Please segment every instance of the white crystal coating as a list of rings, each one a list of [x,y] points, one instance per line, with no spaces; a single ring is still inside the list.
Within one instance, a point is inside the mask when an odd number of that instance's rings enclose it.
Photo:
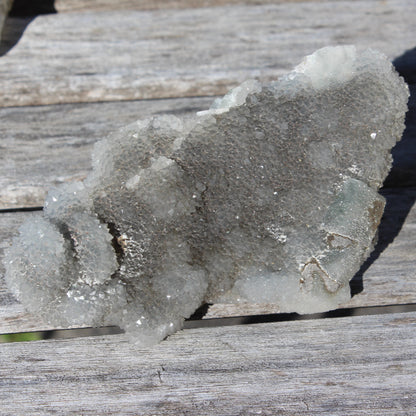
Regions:
[[[357,53],[355,45],[347,46],[325,47],[306,57],[303,62],[296,67],[288,76],[292,80],[300,74],[304,75],[308,82],[316,89],[321,89],[326,87],[333,83],[345,83],[353,77],[357,68]]]
[[[261,83],[255,80],[247,80],[238,86],[229,91],[224,97],[219,98],[214,101],[209,110],[201,111],[196,114],[199,116],[211,114],[220,114],[228,111],[231,107],[243,105],[248,95],[252,93],[261,91]]]
[[[11,289],[30,311],[55,324],[121,325],[143,346],[155,343],[180,328],[183,321],[205,302],[244,302],[277,303],[281,311],[306,313],[330,310],[350,297],[349,281],[372,250],[374,236],[384,208],[384,200],[377,192],[389,170],[391,162],[390,149],[402,135],[408,95],[407,87],[384,56],[370,50],[359,52],[352,46],[320,49],[281,80],[261,85],[256,81],[247,81],[190,120],[183,121],[173,116],[156,117],[134,123],[98,143],[93,153],[93,170],[84,182],[65,185],[50,192],[46,200],[43,218],[24,224],[5,257],[6,279]]]

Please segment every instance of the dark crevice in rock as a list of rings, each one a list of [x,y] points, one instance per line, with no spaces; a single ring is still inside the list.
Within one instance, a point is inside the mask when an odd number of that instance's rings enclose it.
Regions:
[[[111,243],[113,248],[116,255],[116,259],[120,267],[125,254],[123,246],[123,238],[121,234],[114,223],[109,222],[107,225],[109,233],[113,236]]]

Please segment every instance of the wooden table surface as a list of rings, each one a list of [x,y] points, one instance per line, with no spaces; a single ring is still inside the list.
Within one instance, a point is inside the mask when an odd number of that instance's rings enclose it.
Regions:
[[[404,138],[394,151],[395,163],[382,193],[388,199],[376,250],[352,282],[353,299],[334,313],[286,322],[287,315],[279,315],[277,305],[212,305],[203,320],[188,322],[186,328],[153,348],[141,349],[127,341],[125,334],[30,342],[0,344],[0,415],[288,415],[416,415],[416,128],[416,1],[408,0],[291,1],[287,0],[121,0],[56,0],[57,13],[28,17],[9,17],[5,22],[0,49],[0,261],[22,221],[39,214],[47,190],[55,185],[85,178],[91,168],[90,155],[93,144],[110,132],[137,119],[163,113],[186,115],[208,107],[214,98],[247,78],[266,80],[277,78],[319,47],[351,43],[380,50],[393,61],[409,83],[411,94]],[[27,313],[8,291],[4,282],[4,267],[0,262],[0,334],[53,329]]]

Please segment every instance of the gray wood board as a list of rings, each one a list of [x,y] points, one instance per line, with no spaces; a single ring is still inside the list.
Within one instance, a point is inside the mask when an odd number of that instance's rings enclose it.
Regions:
[[[44,106],[0,108],[0,209],[43,206],[44,199],[48,189],[61,183],[85,178],[91,167],[91,153],[93,144],[113,131],[138,119],[160,114],[184,115],[208,108],[214,98],[194,98],[117,102],[74,104]]]
[[[139,348],[126,340],[126,335],[118,335],[67,340],[0,344],[0,397],[2,415],[138,415],[244,415],[295,416],[299,415],[366,416],[416,415],[416,312],[408,313],[234,326],[183,330],[152,348]]]
[[[416,252],[416,241],[415,237],[416,223],[416,189],[395,189],[384,192],[388,202],[387,208],[380,227],[379,243],[367,267],[363,267],[363,277],[357,276],[354,290],[359,293],[354,296],[350,302],[339,307],[356,307],[386,305],[416,303],[416,270],[415,266]],[[41,215],[41,213],[16,212],[16,213],[0,213],[0,333],[6,333],[54,329],[55,328],[45,324],[29,314],[25,313],[23,308],[8,291],[3,280],[4,268],[2,261],[4,249],[10,245],[12,237],[21,223],[30,216]],[[218,304],[210,307],[206,318],[238,316],[273,313],[279,312],[278,305],[224,305]],[[363,289],[359,288],[362,283]]]
[[[201,0],[139,0],[120,0],[116,2],[113,0],[88,0],[88,3],[83,0],[55,0],[55,6],[58,13],[63,13],[85,11],[121,10],[145,10],[170,9],[203,8],[237,4],[246,5],[273,4],[289,3],[305,1],[317,2],[322,0]]]
[[[237,5],[207,8],[142,11],[132,10],[87,11],[39,16],[29,23],[17,45],[0,58],[0,88],[2,95],[0,105],[8,106],[153,98],[216,95],[224,94],[230,87],[248,78],[254,77],[264,80],[277,77],[299,63],[303,56],[330,44],[355,44],[380,50],[392,59],[415,46],[415,27],[416,3],[408,0],[364,0],[354,1],[293,2],[252,6]]]
[[[120,0],[115,3],[114,0],[89,0],[87,3],[83,0],[55,0],[55,6],[58,13],[63,13],[85,11],[122,10],[146,10],[169,9],[204,8],[231,5],[237,5],[256,6],[262,4],[277,4],[303,2],[320,2],[329,0],[201,0],[139,0]],[[351,0],[352,2],[361,0]]]

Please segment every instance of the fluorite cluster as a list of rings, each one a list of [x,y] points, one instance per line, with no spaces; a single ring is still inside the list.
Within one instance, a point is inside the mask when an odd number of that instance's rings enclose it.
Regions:
[[[253,80],[245,82],[214,102],[210,109],[184,120],[171,116],[164,116],[138,121],[96,144],[93,156],[93,170],[85,181],[64,185],[49,192],[42,217],[23,224],[5,258],[7,283],[28,310],[56,325],[120,325],[141,345],[151,345],[179,329],[184,321],[204,302],[276,303],[281,311],[305,313],[330,310],[350,298],[349,282],[373,248],[373,240],[384,209],[384,198],[377,193],[391,166],[390,150],[402,134],[409,90],[386,58],[373,50],[358,51],[352,46],[324,48],[309,56],[289,74],[274,82],[263,84]]]

